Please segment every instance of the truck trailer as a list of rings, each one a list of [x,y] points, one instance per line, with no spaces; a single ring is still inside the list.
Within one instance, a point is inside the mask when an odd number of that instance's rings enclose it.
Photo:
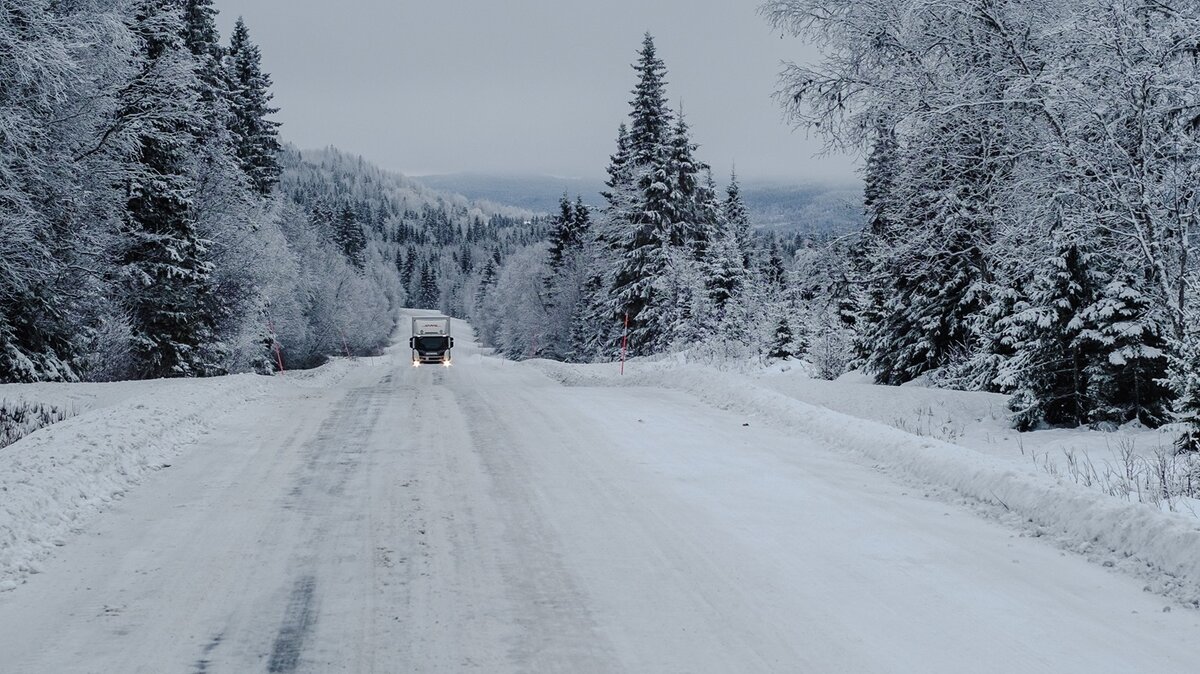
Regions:
[[[440,364],[447,367],[451,366],[451,353],[454,343],[451,333],[450,318],[442,316],[412,317],[412,336],[410,340],[410,347],[412,351],[412,362],[414,367],[424,364]]]

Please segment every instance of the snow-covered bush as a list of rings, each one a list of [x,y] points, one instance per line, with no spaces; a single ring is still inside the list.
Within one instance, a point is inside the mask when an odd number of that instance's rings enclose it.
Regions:
[[[79,351],[82,355],[77,359],[77,368],[85,380],[95,382],[108,382],[129,379],[135,376],[136,361],[133,357],[131,345],[133,336],[128,318],[120,313],[113,311],[102,314],[97,324],[84,330],[79,338],[85,343],[80,346]]]

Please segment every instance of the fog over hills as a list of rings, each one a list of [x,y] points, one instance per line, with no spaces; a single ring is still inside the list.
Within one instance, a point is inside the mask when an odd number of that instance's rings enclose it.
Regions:
[[[860,186],[848,185],[789,184],[784,182],[748,180],[742,183],[742,194],[754,227],[782,232],[826,233],[845,233],[862,227],[862,191]],[[600,192],[605,188],[602,180],[594,179],[531,175],[496,175],[480,173],[459,173],[455,174],[417,176],[410,179],[436,190],[457,193],[470,199],[505,204],[542,213],[551,213],[557,210],[559,201],[564,192],[571,196],[582,195],[586,204],[599,207],[603,202]]]

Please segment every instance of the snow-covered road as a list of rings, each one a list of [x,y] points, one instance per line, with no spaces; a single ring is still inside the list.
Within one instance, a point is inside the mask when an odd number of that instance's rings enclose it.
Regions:
[[[1200,670],[1199,615],[1141,590],[1143,584],[932,498],[867,465],[794,436],[664,389],[564,387],[533,368],[483,356],[461,338],[455,368],[411,368],[400,355],[360,363],[336,384],[267,394],[224,419],[198,444],[95,519],[13,592],[0,593],[0,671],[16,673],[478,672],[1192,672]]]

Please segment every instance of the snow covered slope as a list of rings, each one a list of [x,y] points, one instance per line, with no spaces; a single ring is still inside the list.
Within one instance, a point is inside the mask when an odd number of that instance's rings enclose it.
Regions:
[[[1200,664],[1193,640],[1200,614],[1143,588],[1147,581],[1114,571],[980,515],[983,501],[1005,499],[1013,513],[1097,531],[1096,548],[1146,544],[1136,555],[1160,555],[1154,574],[1175,563],[1177,600],[1196,570],[1177,555],[1189,544],[1187,519],[1147,507],[1117,502],[971,451],[799,402],[753,380],[697,369],[636,365],[624,380],[610,367],[506,362],[470,345],[469,326],[459,324],[454,368],[411,367],[404,348],[378,359],[335,363],[337,371],[306,382],[244,378],[147,384],[156,391],[39,431],[0,454],[0,472],[9,488],[37,489],[46,518],[9,517],[0,550],[9,555],[56,512],[73,521],[49,547],[34,547],[33,574],[8,566],[11,591],[0,593],[0,672],[462,672],[1131,672],[1194,672]],[[70,495],[53,484],[108,484],[122,484],[120,497],[72,511]],[[990,486],[995,494],[956,500],[933,484],[950,484],[963,492]],[[184,443],[169,435],[193,423]],[[91,443],[109,447],[93,462]],[[1158,530],[1155,541],[1133,530]]]

